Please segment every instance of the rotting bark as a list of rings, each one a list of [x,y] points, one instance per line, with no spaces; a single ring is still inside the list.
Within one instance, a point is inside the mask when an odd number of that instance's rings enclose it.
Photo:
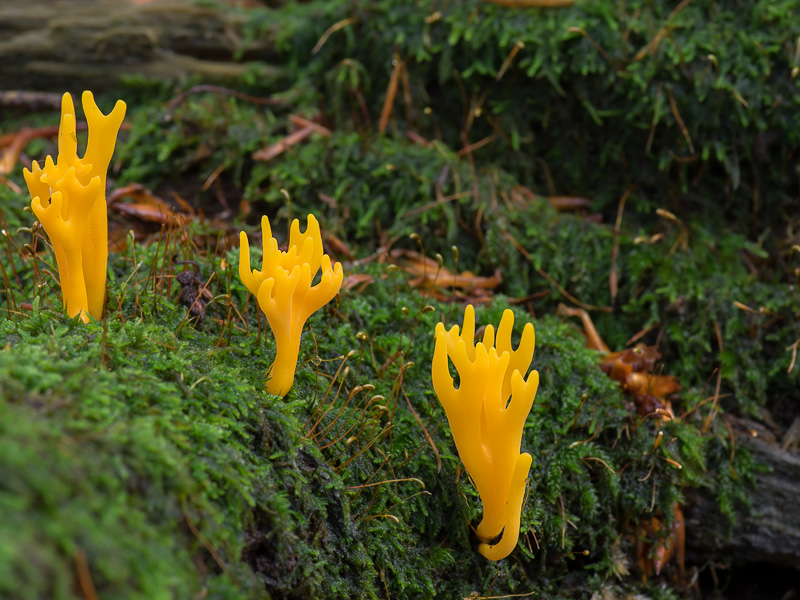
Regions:
[[[796,451],[782,450],[778,444],[761,437],[753,437],[744,431],[736,434],[737,452],[743,447],[750,451],[757,464],[767,467],[770,471],[755,474],[755,486],[750,490],[751,507],[749,516],[741,510],[729,536],[727,522],[710,494],[695,491],[688,495],[685,509],[687,541],[690,560],[702,563],[710,555],[733,560],[733,564],[768,563],[800,569],[800,511],[796,510],[800,494],[800,454]]]
[[[206,81],[224,81],[238,78],[254,67],[245,63],[253,60],[267,62],[274,58],[271,31],[265,31],[258,40],[245,45],[242,33],[243,19],[234,12],[199,6],[191,0],[158,0],[142,4],[116,0],[74,0],[58,2],[51,0],[30,0],[26,2],[0,2],[0,58],[4,65],[0,77],[0,89],[60,91],[77,87],[101,90],[116,86],[126,77],[141,76],[149,79],[181,80],[197,75]],[[260,76],[273,77],[279,74],[279,70],[264,65]]]

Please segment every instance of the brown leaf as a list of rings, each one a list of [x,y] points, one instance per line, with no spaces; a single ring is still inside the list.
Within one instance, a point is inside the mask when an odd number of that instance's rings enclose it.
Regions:
[[[135,183],[114,190],[108,197],[108,207],[115,212],[141,221],[162,224],[166,223],[171,217],[183,222],[191,218],[190,215],[179,214],[163,200],[155,195],[141,184]],[[122,198],[132,198],[134,202],[122,202]]]
[[[0,136],[0,148],[6,148],[0,160],[0,175],[7,175],[11,173],[19,159],[20,156],[25,147],[31,140],[39,138],[51,138],[57,136],[59,129],[59,125],[55,125],[34,129],[24,128],[17,132]],[[86,129],[86,123],[76,123],[76,131],[81,131]]]
[[[467,289],[477,289],[493,290],[503,281],[499,270],[495,271],[494,275],[490,277],[478,276],[468,270],[455,275],[444,266],[440,267],[436,261],[411,250],[395,249],[390,252],[390,257],[392,262],[416,277],[410,282],[413,287],[455,287]]]
[[[374,282],[374,279],[371,275],[363,273],[357,273],[353,274],[350,274],[345,277],[342,284],[342,289],[346,291],[358,287],[357,292],[362,292],[370,283]]]
[[[608,354],[602,359],[601,368],[613,379],[621,383],[625,383],[627,375],[633,372],[646,371],[650,370],[661,356],[658,352],[655,347],[649,346],[638,345],[635,347]]]
[[[649,395],[658,398],[662,398],[681,389],[681,387],[676,377],[671,375],[657,375],[650,373],[641,371],[629,373],[626,377],[623,384],[623,389],[632,395]]]
[[[633,399],[639,415],[643,417],[647,415],[651,415],[657,412],[659,409],[668,413],[668,406],[660,399],[651,395],[646,394],[644,395],[635,395]]]
[[[676,503],[672,506],[673,522],[668,535],[663,535],[662,531],[666,524],[663,516],[660,512],[649,520],[640,522],[636,529],[637,541],[636,545],[637,561],[645,581],[653,573],[658,576],[664,569],[670,560],[675,555],[679,572],[679,581],[682,582],[684,575],[685,541],[685,520],[680,505]]]
[[[24,134],[24,129],[11,144],[6,149],[0,158],[0,175],[7,175],[11,174],[28,139]]]
[[[493,290],[503,281],[499,269],[490,277],[478,276],[468,270],[457,274],[442,266],[432,259],[412,250],[394,249],[389,254],[389,261],[415,277],[408,282],[413,288],[421,290],[427,295],[440,300],[449,301],[452,296],[460,300],[472,301],[478,303],[484,303],[489,301],[493,294]],[[462,290],[457,292],[454,288]]]
[[[333,234],[327,233],[324,240],[332,252],[338,256],[342,256],[351,262],[356,258],[343,241]]]

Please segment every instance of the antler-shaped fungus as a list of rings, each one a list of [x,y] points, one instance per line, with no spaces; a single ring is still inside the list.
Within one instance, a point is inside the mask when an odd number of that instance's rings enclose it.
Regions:
[[[481,343],[474,344],[475,321],[473,305],[468,305],[465,311],[463,333],[456,324],[448,332],[442,323],[437,324],[435,332],[436,341],[432,366],[433,387],[445,410],[459,455],[476,485],[485,511],[477,530],[480,554],[491,560],[499,560],[509,555],[518,542],[521,509],[529,470],[532,462],[531,454],[520,453],[523,426],[532,406],[539,382],[538,372],[533,370],[525,381],[522,374],[530,367],[535,343],[535,332],[532,324],[526,323],[518,349],[512,350],[511,339],[514,319],[512,310],[505,310],[497,332],[497,339],[492,325],[487,326]],[[448,355],[456,368],[461,382],[456,389],[448,368]]]
[[[91,92],[86,91],[81,95],[89,131],[87,148],[83,159],[77,156],[76,118],[73,100],[69,93],[63,94],[58,143],[58,155],[55,164],[51,156],[46,157],[43,170],[35,160],[30,171],[24,169],[24,176],[32,198],[32,209],[47,233],[55,252],[65,309],[70,318],[80,314],[82,320],[88,323],[88,315],[101,319],[105,297],[108,248],[106,190],[106,174],[114,150],[117,134],[125,115],[126,105],[119,99],[111,113],[104,115],[97,106]]]
[[[239,274],[244,284],[257,298],[261,309],[265,314],[276,340],[276,359],[268,371],[267,392],[282,396],[286,394],[292,386],[299,353],[300,339],[303,327],[309,316],[333,299],[340,289],[343,279],[342,263],[331,264],[330,256],[323,253],[319,224],[313,215],[308,214],[306,231],[301,233],[298,219],[293,220],[291,225],[288,251],[279,251],[277,239],[273,239],[268,217],[262,216],[263,267],[261,271],[251,270],[248,241],[245,232],[240,232],[240,255]],[[312,287],[311,283],[321,266],[322,272],[320,283]]]

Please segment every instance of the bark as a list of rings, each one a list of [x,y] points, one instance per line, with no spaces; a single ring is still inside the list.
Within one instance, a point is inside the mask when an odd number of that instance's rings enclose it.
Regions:
[[[758,464],[768,468],[768,472],[755,474],[755,485],[750,491],[751,506],[749,514],[741,510],[729,536],[729,527],[711,494],[694,492],[687,499],[685,510],[688,553],[691,560],[702,562],[710,555],[731,559],[734,564],[767,563],[800,569],[800,510],[797,505],[800,498],[800,454],[795,450],[785,451],[775,442],[742,432],[736,435],[737,452],[743,447],[749,450]]]
[[[144,3],[131,0],[27,0],[23,2],[0,2],[0,89],[48,91],[80,91],[84,89],[101,90],[116,86],[125,78],[136,76],[159,80],[183,80],[194,75],[208,81],[224,82],[236,79],[252,68],[245,61],[269,61],[276,57],[272,48],[272,30],[263,31],[259,40],[245,44],[242,29],[243,19],[237,11],[199,6],[193,0],[160,0]],[[276,76],[279,70],[264,66],[262,76]]]

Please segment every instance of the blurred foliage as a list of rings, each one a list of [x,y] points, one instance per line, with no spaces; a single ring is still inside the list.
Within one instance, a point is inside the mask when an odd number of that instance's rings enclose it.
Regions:
[[[353,24],[328,38],[311,67],[331,76],[347,61],[359,66],[361,86],[334,76],[324,92],[329,98],[359,90],[376,116],[385,96],[394,63],[402,62],[408,75],[394,102],[394,128],[440,139],[455,148],[492,136],[492,142],[473,152],[476,162],[499,163],[523,183],[555,194],[588,196],[596,208],[611,216],[624,189],[634,184],[643,207],[665,207],[680,215],[684,210],[703,218],[724,216],[752,235],[784,221],[798,191],[797,160],[792,151],[800,139],[796,106],[800,100],[796,41],[800,33],[791,1],[719,4],[714,2],[580,2],[562,9],[511,9],[476,0],[456,2],[384,0],[342,3],[338,19],[352,18]]]

